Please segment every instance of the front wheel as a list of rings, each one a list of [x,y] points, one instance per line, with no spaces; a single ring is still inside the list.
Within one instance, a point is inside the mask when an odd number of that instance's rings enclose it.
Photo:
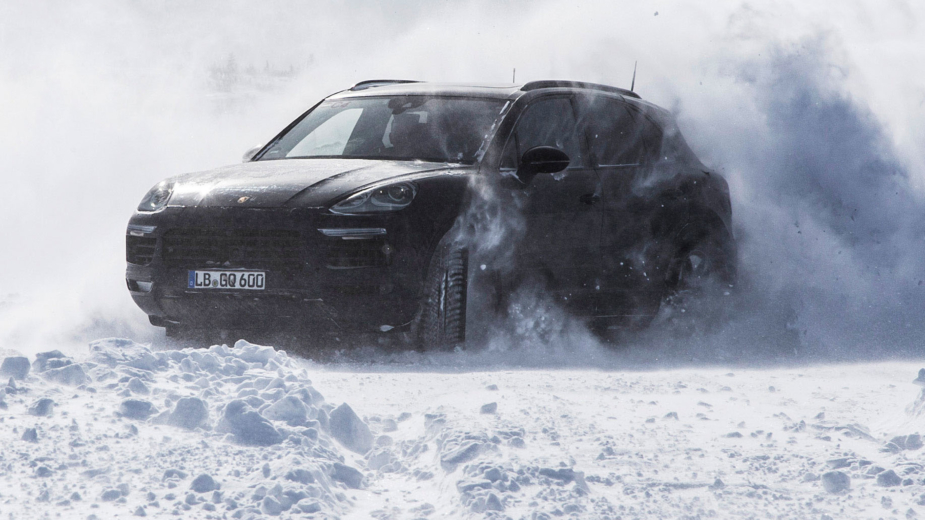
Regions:
[[[468,278],[468,251],[463,245],[445,236],[438,245],[432,257],[425,281],[420,314],[418,318],[418,338],[421,347],[426,350],[430,349],[451,350],[465,342],[466,336],[466,317]]]

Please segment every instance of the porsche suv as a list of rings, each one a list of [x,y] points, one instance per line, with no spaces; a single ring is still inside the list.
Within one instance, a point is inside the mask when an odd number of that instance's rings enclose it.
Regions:
[[[148,192],[129,221],[126,238],[128,290],[154,326],[166,327],[169,335],[185,329],[230,329],[296,326],[304,330],[402,331],[426,346],[451,346],[464,341],[490,312],[503,314],[511,294],[527,283],[574,314],[596,323],[645,323],[666,299],[707,279],[729,286],[735,282],[736,252],[727,182],[702,164],[688,147],[670,114],[628,90],[596,84],[553,80],[501,87],[436,84],[394,80],[360,82],[319,102],[263,146],[248,152],[241,164],[167,178]]]

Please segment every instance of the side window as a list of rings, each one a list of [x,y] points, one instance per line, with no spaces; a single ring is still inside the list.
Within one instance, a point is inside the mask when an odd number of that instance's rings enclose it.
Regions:
[[[602,167],[639,164],[644,153],[640,129],[633,115],[622,102],[611,98],[591,98],[584,101],[581,120],[582,128],[588,140],[592,163],[596,167]]]
[[[592,163],[596,167],[633,166],[657,159],[661,140],[661,130],[640,112],[626,106],[624,102],[616,99],[603,97],[583,98],[580,125],[588,140]]]
[[[663,133],[661,128],[647,116],[631,106],[628,110],[633,114],[634,118],[637,122],[639,139],[642,141],[643,157],[640,162],[657,162],[662,149]]]
[[[578,167],[584,165],[575,115],[570,98],[561,97],[540,100],[530,105],[520,117],[502,155],[501,169],[515,169],[524,152],[536,146],[553,146],[563,151],[570,157],[570,167]]]

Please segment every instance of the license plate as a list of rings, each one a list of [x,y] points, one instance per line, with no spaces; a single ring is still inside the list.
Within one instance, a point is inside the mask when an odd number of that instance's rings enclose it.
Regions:
[[[190,270],[188,273],[188,288],[193,289],[228,289],[261,290],[265,289],[266,276],[264,272],[244,271],[214,271]]]

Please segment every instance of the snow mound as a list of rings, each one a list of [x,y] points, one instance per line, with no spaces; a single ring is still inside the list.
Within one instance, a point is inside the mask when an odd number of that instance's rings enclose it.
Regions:
[[[315,514],[321,517],[342,515],[351,504],[346,491],[363,488],[367,476],[343,457],[339,442],[354,451],[372,448],[372,437],[366,424],[344,403],[334,415],[335,432],[327,425],[334,409],[312,385],[306,370],[293,364],[285,352],[239,340],[233,347],[218,345],[203,350],[153,351],[148,347],[122,338],[91,342],[87,356],[71,358],[58,351],[39,353],[32,362],[20,356],[3,359],[2,372],[9,381],[0,388],[0,442],[11,448],[0,454],[0,486],[18,493],[2,495],[2,511],[17,510],[27,517],[51,514],[69,518],[143,516],[253,518],[265,516]]]
[[[355,413],[345,402],[330,413],[330,429],[333,437],[347,448],[360,454],[364,454],[372,448],[373,436],[368,427]]]
[[[0,366],[0,377],[6,378],[11,377],[15,379],[24,379],[31,369],[31,365],[27,357],[6,357]]]

